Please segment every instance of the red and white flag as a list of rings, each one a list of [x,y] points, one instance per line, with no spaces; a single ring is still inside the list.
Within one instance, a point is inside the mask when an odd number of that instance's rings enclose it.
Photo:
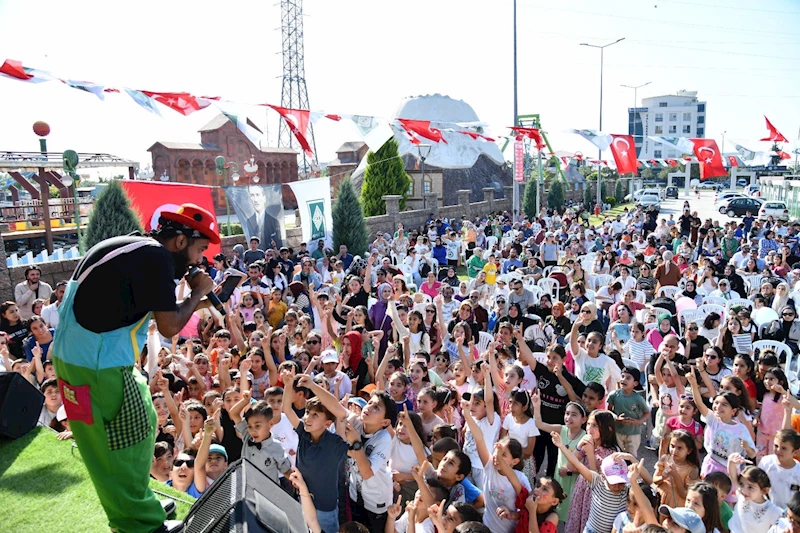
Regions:
[[[431,122],[429,121],[405,119],[397,119],[403,129],[413,137],[414,135],[436,142],[447,142],[444,138],[441,130],[431,127]]]
[[[638,166],[636,155],[636,150],[634,140],[631,135],[618,135],[612,134],[612,140],[610,148],[619,174],[625,174],[629,173],[636,174]]]
[[[8,59],[0,66],[0,75],[23,81],[38,83],[54,79],[50,73],[32,68],[24,67],[20,61]]]
[[[149,97],[185,116],[209,106],[210,102],[205,99],[199,99],[192,95],[185,92],[174,93],[162,92],[140,91]]]
[[[737,167],[739,166],[738,159],[736,156],[730,155],[728,156],[727,157],[729,162],[729,166],[733,167]]]
[[[310,118],[310,111],[306,110],[302,110],[285,108],[268,104],[262,104],[273,109],[280,114],[304,151],[307,157],[313,158],[313,151],[311,148],[306,136],[308,125]]]
[[[766,126],[769,131],[769,136],[760,140],[762,141],[785,142],[789,142],[772,124],[765,115]]]
[[[711,139],[697,138],[690,139],[694,146],[694,152],[700,165],[700,171],[701,179],[704,180],[715,177],[726,176],[727,172],[724,166],[719,149],[715,140]]]
[[[780,159],[783,160],[791,159],[791,155],[789,153],[782,151],[777,152],[777,154],[780,158]]]
[[[516,133],[517,133],[517,139],[527,137],[533,140],[537,149],[538,150],[542,150],[545,146],[540,130],[535,128],[517,127],[511,127],[510,129]]]

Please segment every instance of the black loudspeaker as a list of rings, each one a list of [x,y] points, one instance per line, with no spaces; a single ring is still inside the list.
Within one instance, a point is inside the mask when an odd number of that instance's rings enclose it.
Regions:
[[[0,436],[15,438],[20,438],[36,426],[44,403],[44,397],[42,393],[20,374],[15,372],[1,372],[0,377]]]
[[[300,504],[285,492],[280,485],[271,480],[255,465],[244,458],[229,465],[227,469],[205,492],[194,504],[184,521],[184,533],[246,533],[259,532],[282,533],[307,533],[308,529]]]

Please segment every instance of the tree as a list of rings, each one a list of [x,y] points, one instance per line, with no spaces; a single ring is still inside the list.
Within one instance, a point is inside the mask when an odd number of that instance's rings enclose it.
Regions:
[[[385,202],[381,199],[385,195],[401,195],[400,212],[405,209],[406,199],[411,180],[405,170],[405,165],[399,154],[397,141],[391,138],[382,147],[375,152],[368,152],[367,157],[367,165],[364,175],[361,194],[361,201],[364,211],[364,216],[374,216],[386,214]]]
[[[338,250],[340,245],[345,244],[353,255],[359,254],[363,255],[369,247],[368,234],[361,205],[356,195],[349,177],[341,181],[332,210],[334,249]]]
[[[528,179],[525,188],[522,203],[522,211],[531,221],[537,215],[536,210],[537,182],[537,178],[533,177]]]
[[[653,179],[654,175],[653,171],[649,168],[645,168],[641,173],[641,178],[645,180],[649,180]]]
[[[98,196],[90,216],[85,236],[86,250],[103,240],[113,237],[127,235],[135,231],[142,232],[142,227],[138,217],[130,206],[130,202],[118,180],[111,180]]]
[[[553,209],[557,209],[563,207],[565,203],[564,194],[563,181],[555,179],[557,180],[552,181],[548,194],[547,202],[549,207]]]
[[[588,183],[586,183],[584,194],[584,198],[583,200],[584,206],[587,210],[591,210],[593,205],[594,205],[595,195],[593,191],[593,187]]]
[[[622,203],[624,199],[625,194],[624,193],[624,189],[622,181],[618,180],[615,187],[615,192],[614,196],[615,196],[618,203]]]

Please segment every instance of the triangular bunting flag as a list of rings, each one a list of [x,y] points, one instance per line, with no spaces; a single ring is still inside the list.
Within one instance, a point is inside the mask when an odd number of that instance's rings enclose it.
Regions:
[[[310,117],[310,111],[285,108],[268,104],[262,104],[273,109],[280,114],[305,153],[308,158],[313,159],[313,151],[306,137],[306,134]]]
[[[154,100],[142,92],[134,89],[125,88],[124,90],[138,105],[147,110],[159,116],[161,116],[160,112],[155,104]]]
[[[573,129],[568,131],[581,136],[596,146],[599,150],[606,150],[610,145],[613,139],[611,135],[606,134],[596,131],[598,130],[584,129]]]
[[[440,129],[430,127],[432,122],[421,120],[401,119],[397,119],[403,129],[420,137],[436,142],[446,142]]]
[[[769,130],[769,134],[767,138],[762,138],[761,141],[784,142],[789,142],[772,124],[765,115],[766,126]]]
[[[185,116],[210,105],[210,102],[204,100],[202,102],[192,95],[186,92],[172,93],[163,93],[147,91],[140,91],[162,104],[176,111]]]

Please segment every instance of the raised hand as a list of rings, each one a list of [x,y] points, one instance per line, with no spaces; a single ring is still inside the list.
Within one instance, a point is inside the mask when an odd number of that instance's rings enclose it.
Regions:
[[[388,519],[394,521],[401,515],[402,511],[402,505],[401,507],[402,500],[402,496],[398,495],[396,502],[391,505],[387,510]]]

